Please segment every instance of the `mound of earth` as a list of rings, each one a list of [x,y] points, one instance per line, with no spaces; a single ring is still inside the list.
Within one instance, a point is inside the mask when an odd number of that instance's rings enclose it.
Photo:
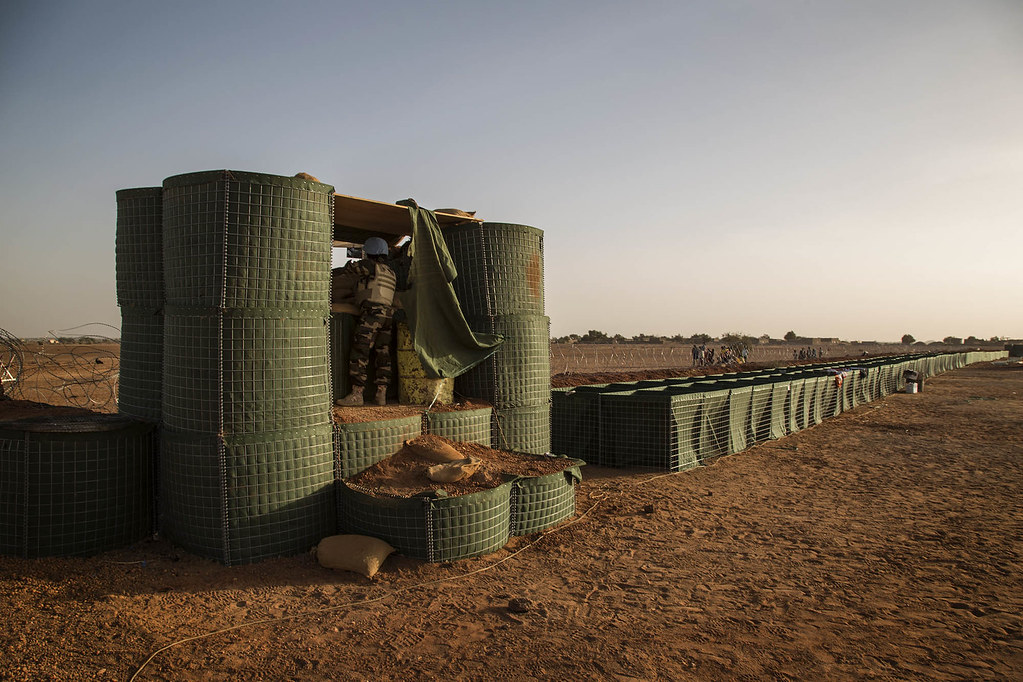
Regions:
[[[421,448],[404,446],[388,458],[349,478],[348,482],[371,494],[410,497],[443,489],[449,496],[458,496],[495,488],[506,482],[509,476],[540,476],[562,471],[573,464],[574,460],[497,450],[476,443],[456,442],[431,434],[424,434],[406,443],[429,447],[432,443],[443,443],[452,447],[465,457],[474,457],[482,460],[482,465],[471,477],[452,483],[436,483],[428,478],[427,469],[437,463],[420,454]]]

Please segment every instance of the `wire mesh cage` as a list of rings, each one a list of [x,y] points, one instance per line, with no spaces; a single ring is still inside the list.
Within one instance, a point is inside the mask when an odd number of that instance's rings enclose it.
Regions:
[[[330,413],[328,330],[333,201],[332,186],[302,179],[227,170],[193,173],[166,178],[163,185],[163,249],[167,306],[165,311],[161,466],[162,532],[198,554],[230,564],[303,551],[334,529],[334,459]]]
[[[162,224],[163,193],[162,186],[119,190],[115,193],[117,208],[115,239],[115,276],[117,305],[150,308],[162,306],[165,298],[164,289],[162,239]]]
[[[96,414],[78,417],[31,419],[0,423],[0,554],[31,558],[51,556],[89,555],[126,546],[151,534],[154,529],[154,484],[156,441],[153,424],[116,416]]]
[[[544,315],[544,286],[543,231],[533,227],[502,223],[467,223],[443,229],[445,241],[459,274],[452,284],[466,316]]]
[[[591,463],[619,467],[644,467],[676,471],[820,424],[824,420],[903,388],[902,372],[909,367],[926,376],[955,367],[965,360],[992,359],[993,355],[967,358],[965,353],[920,357],[893,357],[867,360],[854,366],[841,363],[823,363],[767,372],[743,372],[707,377],[690,377],[556,389],[552,393],[552,450],[559,454],[582,458]]]

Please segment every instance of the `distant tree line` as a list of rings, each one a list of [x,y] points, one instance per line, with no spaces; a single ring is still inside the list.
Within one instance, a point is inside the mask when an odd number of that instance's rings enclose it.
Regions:
[[[601,344],[687,344],[704,345],[714,343],[736,348],[744,346],[751,347],[759,343],[777,342],[782,340],[789,343],[809,343],[812,339],[798,335],[792,330],[788,331],[781,340],[772,338],[766,334],[756,337],[740,332],[727,332],[718,336],[714,336],[704,333],[698,333],[690,335],[678,334],[669,336],[665,335],[639,334],[628,337],[621,334],[610,335],[600,330],[590,330],[584,334],[571,334],[550,339],[555,343]],[[931,342],[940,345],[978,345],[988,343],[999,343],[1007,340],[1007,337],[994,336],[987,340],[974,336],[962,337],[946,336],[939,342]],[[928,345],[909,334],[904,334],[901,338],[901,343],[905,345]]]

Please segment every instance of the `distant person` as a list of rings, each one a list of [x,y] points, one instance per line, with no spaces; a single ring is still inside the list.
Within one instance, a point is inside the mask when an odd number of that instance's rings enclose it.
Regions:
[[[698,366],[700,363],[700,356],[701,354],[699,349],[696,344],[693,344],[691,349],[692,361],[693,366]]]
[[[744,346],[743,346],[741,350],[741,355],[742,363],[744,363],[745,364],[748,360],[749,351],[748,347]]]
[[[386,405],[386,394],[393,375],[390,356],[396,282],[395,272],[386,263],[389,251],[387,243],[382,238],[372,237],[367,239],[363,247],[363,258],[357,261],[350,261],[341,269],[339,274],[357,276],[354,294],[355,303],[360,310],[358,323],[355,332],[350,356],[349,371],[352,388],[350,394],[335,402],[341,406],[360,406],[364,404],[363,393],[368,380],[368,368],[371,353],[374,361],[376,392],[374,402],[378,405]]]

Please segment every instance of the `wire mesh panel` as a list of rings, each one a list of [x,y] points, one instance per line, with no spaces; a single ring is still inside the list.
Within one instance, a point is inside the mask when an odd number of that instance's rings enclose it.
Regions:
[[[443,229],[445,240],[459,274],[452,283],[464,313],[468,316],[496,316],[520,314],[544,315],[544,293],[543,232],[536,228],[520,225],[500,223],[468,223]]]
[[[751,387],[749,439],[749,443],[763,443],[771,438],[771,401],[774,387],[770,384],[762,384]]]
[[[241,309],[224,311],[168,308],[165,318],[163,421],[170,428],[179,431],[236,435],[273,432],[328,423],[330,404],[326,316],[306,310],[279,310],[275,316],[251,315]]]
[[[550,399],[550,365],[549,318],[537,315],[510,315],[504,316],[469,320],[474,331],[501,334],[505,340],[493,355],[454,380],[459,394],[486,400],[498,408],[527,407],[547,403]]]
[[[330,450],[331,432],[329,425],[277,434],[272,441],[265,436],[225,438],[164,430],[161,445],[160,470],[161,494],[161,533],[190,551],[232,565],[306,551],[320,539],[335,532],[333,463],[321,453]]]
[[[554,389],[552,393],[551,422],[551,451],[555,454],[583,459],[590,463],[606,465],[611,464],[603,459],[599,441],[600,408],[599,403],[601,396],[600,392],[569,389]]]
[[[451,561],[490,553],[504,546],[510,537],[511,481],[493,489],[466,495],[451,497],[444,495],[406,498],[373,495],[342,480],[339,490],[339,516],[342,529],[346,532],[373,536],[384,540],[396,548],[401,555],[431,562]]]
[[[165,298],[164,290],[162,246],[162,209],[163,203],[162,186],[119,190],[116,194],[117,210],[115,240],[115,273],[117,304],[123,306],[136,306],[146,308],[157,308],[163,305]]]
[[[788,429],[788,407],[789,381],[786,381],[773,384],[771,403],[771,424],[770,435],[771,439],[778,439],[787,435]]]
[[[347,478],[360,472],[395,453],[401,448],[404,441],[420,435],[422,431],[422,417],[417,415],[393,420],[346,424],[338,424],[335,429],[336,444],[334,449],[336,461],[335,465],[340,477]]]
[[[178,306],[242,308],[276,308],[298,306],[327,307],[329,299],[332,236],[333,188],[329,185],[293,178],[236,171],[208,171],[169,177],[163,183],[164,261],[167,303]]]
[[[153,533],[153,516],[155,440],[153,424],[105,415],[57,418],[0,423],[0,554],[32,557],[88,555],[129,545]]]
[[[736,453],[746,449],[748,445],[747,441],[752,403],[752,386],[730,390],[728,405],[729,409],[729,436],[728,453]]]
[[[704,393],[700,423],[700,436],[698,453],[700,461],[728,454],[729,438],[729,392],[725,390]]]
[[[472,442],[490,446],[492,442],[492,423],[493,409],[488,407],[479,409],[447,412],[431,412],[427,414],[425,420],[426,432],[443,437],[456,442]]]
[[[575,512],[575,485],[583,479],[580,467],[586,463],[579,460],[570,460],[573,464],[563,471],[542,476],[518,478],[512,482],[510,520],[510,536],[520,536],[543,531],[573,516]]]
[[[666,464],[665,470],[678,471],[696,466],[699,462],[699,451],[700,427],[702,418],[703,398],[703,393],[686,393],[678,395],[673,395],[670,400],[673,431],[671,446],[671,458]]]
[[[551,405],[547,403],[539,406],[495,409],[493,423],[493,448],[535,454],[545,454],[551,451],[550,422]]]
[[[120,312],[122,317],[120,359],[118,379],[118,412],[123,415],[158,422],[161,418],[162,408],[163,354],[164,316],[162,310],[122,307]]]
[[[331,433],[328,329],[333,199],[331,186],[301,179],[234,171],[211,171],[168,177],[163,184],[163,242],[166,300],[163,388],[162,527],[169,536],[195,552],[230,564],[303,551],[335,527],[332,488],[334,460]]]

